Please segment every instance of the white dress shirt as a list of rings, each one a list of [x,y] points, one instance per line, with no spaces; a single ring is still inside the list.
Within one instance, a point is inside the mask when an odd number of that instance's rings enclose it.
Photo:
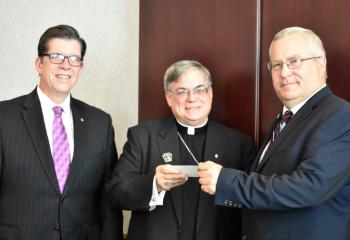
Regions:
[[[73,119],[70,104],[71,99],[69,94],[66,98],[63,103],[59,104],[55,104],[50,98],[43,93],[43,92],[38,85],[37,91],[40,102],[44,120],[46,131],[48,138],[52,155],[53,151],[53,126],[54,114],[53,107],[58,106],[63,107],[62,117],[62,121],[66,131],[70,152],[70,161],[72,161],[74,150],[74,136]]]

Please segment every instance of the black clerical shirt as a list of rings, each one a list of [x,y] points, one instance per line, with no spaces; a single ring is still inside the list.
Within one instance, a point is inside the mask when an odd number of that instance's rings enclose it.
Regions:
[[[200,191],[200,186],[198,182],[198,178],[192,178],[190,177],[184,185],[180,186],[182,193],[182,230],[179,239],[184,240],[196,240],[195,236],[196,228],[199,195]],[[187,127],[185,127],[177,123],[177,127],[180,134],[190,150],[195,157],[199,162],[203,160],[205,142],[206,138],[207,128],[207,123],[205,126],[198,128],[194,128],[194,135],[189,135]],[[197,165],[197,164],[181,140],[179,138],[180,153],[180,157],[181,165]]]

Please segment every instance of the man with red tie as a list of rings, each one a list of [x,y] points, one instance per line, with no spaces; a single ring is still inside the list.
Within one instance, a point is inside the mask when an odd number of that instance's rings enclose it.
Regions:
[[[270,61],[267,68],[271,71],[274,90],[284,106],[282,112],[273,124],[257,156],[249,174],[236,169],[223,168],[221,165],[211,162],[200,163],[199,170],[201,189],[215,196],[216,205],[227,206],[238,204],[243,206],[243,232],[242,239],[255,240],[285,239],[308,240],[327,240],[331,239],[348,240],[350,236],[350,109],[349,103],[333,94],[327,85],[326,56],[321,40],[313,31],[298,27],[289,27],[276,34],[270,46]]]

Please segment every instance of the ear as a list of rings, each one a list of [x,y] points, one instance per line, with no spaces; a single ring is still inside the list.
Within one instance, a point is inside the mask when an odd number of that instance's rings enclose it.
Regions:
[[[43,72],[42,71],[43,59],[41,57],[37,57],[35,61],[35,67],[39,75]]]
[[[321,57],[318,59],[318,63],[319,69],[321,74],[326,75],[326,69],[327,61],[325,57]]]
[[[170,94],[172,93],[169,93],[167,90],[165,93],[166,100],[169,107],[171,107],[173,99],[172,97],[174,97]]]
[[[80,74],[83,70],[84,68],[84,63],[82,61],[79,71]]]

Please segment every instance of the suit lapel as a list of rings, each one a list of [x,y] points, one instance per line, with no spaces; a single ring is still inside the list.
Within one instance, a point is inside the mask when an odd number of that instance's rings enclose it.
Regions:
[[[27,130],[31,138],[33,145],[49,181],[59,195],[60,193],[55,171],[51,152],[49,143],[47,135],[41,107],[40,102],[37,95],[36,88],[32,93],[27,96],[23,105],[24,109],[22,112],[22,116],[24,120]]]
[[[68,191],[79,172],[81,162],[83,161],[83,157],[86,151],[85,147],[87,146],[86,141],[87,137],[87,133],[86,129],[88,125],[88,118],[86,117],[86,113],[82,106],[78,104],[77,99],[71,98],[71,109],[73,118],[74,138],[74,151],[69,173],[65,187],[63,193],[64,196]]]
[[[259,161],[264,150],[269,143],[272,136],[273,131],[276,125],[280,118],[280,114],[279,114],[274,121],[271,126],[266,137],[263,142],[255,159],[252,165],[251,170],[252,171],[256,171],[258,167],[259,163]],[[266,156],[266,153],[265,154]],[[265,156],[264,157],[265,159]]]
[[[169,118],[166,122],[163,128],[159,134],[159,143],[160,159],[164,160],[162,156],[165,153],[172,153],[172,161],[168,163],[174,165],[180,164],[180,160],[179,143],[178,139],[176,123],[174,118]],[[178,222],[181,227],[182,223],[182,209],[181,192],[180,188],[174,188],[169,192],[172,203],[175,210],[176,217]],[[165,161],[160,164],[166,163]]]
[[[217,129],[216,125],[209,121],[208,126],[205,144],[204,158],[203,161],[205,161],[209,160],[220,164],[222,161],[221,162],[222,150],[222,141],[220,137],[220,129]],[[209,203],[210,196],[202,191],[200,191],[199,196],[198,206],[197,219],[196,230],[197,234],[199,232],[199,228],[204,215],[205,210]]]
[[[261,169],[266,163],[270,158],[271,156],[278,148],[288,137],[298,125],[302,123],[318,106],[327,96],[331,94],[331,90],[327,87],[325,87],[308,100],[302,107],[293,117],[290,121],[281,132],[278,138],[270,145],[265,154],[261,162],[257,167],[256,171],[260,171]]]

